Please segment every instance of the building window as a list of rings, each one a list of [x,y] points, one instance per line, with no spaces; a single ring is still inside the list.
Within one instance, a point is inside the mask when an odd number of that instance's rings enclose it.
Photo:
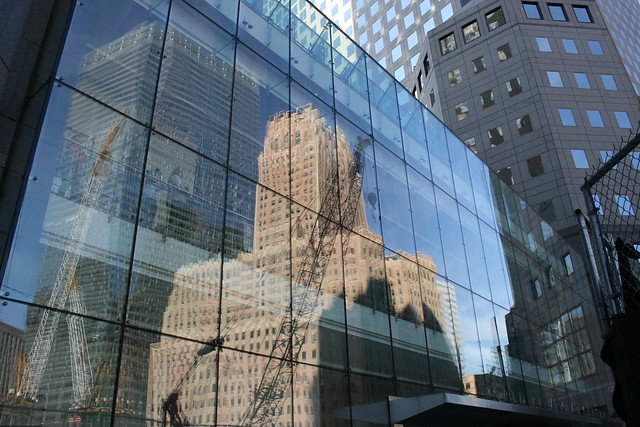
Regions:
[[[576,126],[576,123],[571,109],[558,109],[559,114],[561,119],[561,122],[563,126]]]
[[[504,61],[512,57],[512,56],[509,44],[504,45],[497,48],[498,59],[501,61]]]
[[[472,61],[473,70],[476,74],[485,70],[486,70],[486,64],[485,59],[482,55],[481,57],[477,58]]]
[[[423,63],[425,74],[427,76],[430,70],[430,62],[428,54],[424,56]]]
[[[418,75],[418,87],[421,92],[424,88],[424,83],[423,74],[421,70]]]
[[[434,105],[436,100],[435,98],[435,94],[433,89],[432,89],[429,96],[430,98],[430,103],[433,108]]]
[[[613,151],[611,150],[603,150],[599,152],[603,163],[605,163],[610,160],[613,156]],[[616,165],[611,168],[613,169],[618,169],[618,165],[616,163]]]
[[[544,174],[544,169],[542,161],[540,156],[539,155],[531,158],[527,160],[527,166],[531,177],[535,177]]]
[[[552,20],[559,21],[567,21],[567,19],[564,8],[561,4],[548,4],[548,8],[552,18]]]
[[[586,110],[587,115],[591,126],[594,127],[604,127],[604,125],[600,112],[597,110]]]
[[[394,25],[388,32],[390,41],[391,41],[395,40],[398,36],[399,34],[398,25]]]
[[[440,43],[441,51],[442,55],[444,55],[455,50],[456,50],[457,47],[454,34],[452,33],[451,33],[446,36],[440,39]]]
[[[465,43],[468,43],[480,37],[480,33],[479,28],[477,21],[474,21],[462,27],[463,35]]]
[[[527,18],[532,19],[542,19],[541,13],[537,3],[533,2],[523,2],[522,4],[524,9],[525,15]]]
[[[512,174],[511,167],[507,167],[505,168],[496,170],[496,173],[500,179],[502,179],[506,184],[510,186],[514,185],[513,175]]]
[[[477,149],[475,139],[476,138],[472,137],[471,138],[464,140],[465,145],[471,149],[471,151],[472,151],[477,154]]]
[[[522,86],[521,86],[519,77],[510,80],[506,82],[506,86],[509,96],[511,97],[516,95],[522,93]]]
[[[378,19],[371,26],[373,34],[375,35],[380,32],[382,26],[381,25],[381,21],[382,20]]]
[[[617,86],[616,84],[613,76],[608,74],[602,74],[601,77],[602,82],[606,90],[617,90]]]
[[[565,271],[568,276],[574,273],[574,268],[570,252],[563,257],[563,262],[565,267]]]
[[[560,73],[555,71],[548,71],[546,72],[548,79],[549,83],[551,87],[564,87],[562,79]]]
[[[634,210],[631,203],[630,197],[627,195],[614,195],[615,200],[618,207],[619,214],[623,216],[631,216],[635,215]]]
[[[593,55],[604,55],[604,53],[600,42],[595,40],[589,40],[588,43],[590,50]]]
[[[467,102],[463,102],[461,103],[456,105],[454,108],[456,115],[457,120],[459,121],[464,119],[468,117],[469,113],[468,104]]]
[[[504,136],[502,128],[499,125],[498,127],[488,130],[487,132],[490,144],[491,147],[495,147],[498,145],[502,144],[504,141]]]
[[[402,81],[405,77],[406,75],[404,66],[402,66],[396,70],[394,74],[395,79],[399,81]]]
[[[384,42],[383,38],[379,38],[374,44],[374,49],[375,53],[379,53],[383,48],[384,46]]]
[[[574,39],[562,39],[563,45],[566,53],[575,54],[579,53]]]
[[[629,155],[631,159],[632,167],[637,170],[640,170],[640,152],[637,152],[633,151],[635,152],[630,152]]]
[[[397,15],[394,6],[391,6],[386,12],[387,23],[388,22],[392,21]]]
[[[407,44],[409,49],[411,49],[417,45],[418,43],[418,36],[416,32],[413,32],[407,39]]]
[[[523,135],[528,133],[532,131],[532,126],[530,118],[528,114],[516,119],[516,124],[520,135]]]
[[[444,22],[453,16],[453,7],[451,3],[449,3],[441,9],[440,14],[441,14],[442,22]]]
[[[450,86],[454,86],[461,82],[462,81],[460,68],[458,67],[448,72],[448,77],[450,85]]]
[[[495,100],[493,91],[491,89],[480,94],[480,101],[483,108],[487,108],[495,104]]]
[[[490,12],[485,15],[487,24],[489,31],[492,31],[506,23],[506,20],[502,9],[499,7]]]
[[[574,164],[576,168],[583,168],[587,169],[590,167],[584,150],[573,150],[572,148],[571,153],[573,158]]]
[[[573,8],[576,18],[578,22],[587,23],[593,23],[593,19],[589,10],[588,7],[584,6],[580,6],[574,5]]]
[[[549,42],[549,39],[545,37],[536,37],[537,47],[538,45],[538,50],[542,52],[552,52],[552,49]]]
[[[435,28],[435,21],[433,17],[429,19],[423,24],[425,34],[429,32],[431,30]]]
[[[401,58],[402,54],[402,45],[397,45],[392,51],[392,61],[394,61],[394,62]]]
[[[541,298],[543,294],[542,287],[542,286],[539,280],[538,279],[534,279],[532,283],[533,287],[533,294],[535,299]]]
[[[625,112],[614,112],[617,122],[619,127],[623,129],[631,129],[631,123],[628,114]]]
[[[591,88],[589,80],[587,74],[583,73],[574,73],[574,77],[576,84],[578,88],[589,89]]]

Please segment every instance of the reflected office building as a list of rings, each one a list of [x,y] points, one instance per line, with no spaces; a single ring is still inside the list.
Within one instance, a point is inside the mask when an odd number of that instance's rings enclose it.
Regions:
[[[75,7],[42,124],[2,280],[3,360],[11,372],[2,371],[0,423],[4,425],[58,425],[202,426],[427,425],[485,423],[529,421],[562,425],[602,425],[609,420],[610,378],[596,354],[601,345],[597,311],[588,288],[582,259],[472,152],[383,69],[305,0],[224,2],[120,0],[98,4],[80,3]]]

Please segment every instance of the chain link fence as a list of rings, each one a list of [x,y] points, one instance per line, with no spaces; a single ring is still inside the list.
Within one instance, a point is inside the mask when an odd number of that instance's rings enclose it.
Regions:
[[[598,169],[585,179],[585,183],[581,188],[585,197],[588,219],[578,212],[578,218],[583,229],[587,253],[598,291],[604,319],[611,319],[612,316],[640,311],[640,220],[640,151],[634,151],[640,143],[640,126],[622,140],[619,148],[614,148],[610,151],[601,151],[602,161]]]

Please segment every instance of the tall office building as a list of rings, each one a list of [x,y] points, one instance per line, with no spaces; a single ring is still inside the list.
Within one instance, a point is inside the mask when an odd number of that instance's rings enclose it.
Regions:
[[[612,147],[629,134],[640,114],[636,95],[595,1],[546,3],[530,1],[513,2],[483,1],[458,14],[449,22],[430,33],[428,54],[431,59],[431,78],[427,84],[421,80],[426,69],[419,70],[415,83],[417,96],[427,105],[439,112],[455,133],[536,209],[545,220],[580,246],[574,210],[585,206],[580,188],[588,171],[612,155]],[[616,210],[622,216],[631,214],[638,202],[635,194],[611,194],[599,202],[606,209]]]
[[[597,2],[604,19],[628,74],[632,82],[636,94],[640,97],[640,47],[638,41],[640,38],[640,3],[636,0],[598,0]]]
[[[37,137],[26,129],[20,140],[34,139],[30,163],[9,165],[25,174],[17,215],[0,221],[14,221],[10,245],[3,255],[0,321],[24,332],[23,350],[2,348],[3,359],[12,358],[21,386],[1,398],[0,423],[8,425],[77,424],[105,425],[220,424],[428,425],[444,418],[461,426],[477,420],[601,425],[612,413],[609,401],[611,378],[596,354],[601,345],[598,307],[593,303],[581,257],[447,128],[357,45],[304,0],[278,2],[173,0],[150,4],[139,0],[78,3],[70,14],[55,15],[50,27],[69,28],[51,81]]]

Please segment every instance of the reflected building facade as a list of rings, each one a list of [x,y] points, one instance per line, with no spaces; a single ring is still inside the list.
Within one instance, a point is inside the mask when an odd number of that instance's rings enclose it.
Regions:
[[[25,333],[23,349],[2,350],[4,358],[16,359],[14,375],[25,383],[2,397],[1,423],[35,425],[76,420],[94,425],[161,425],[165,422],[198,425],[342,425],[411,424],[412,413],[389,411],[390,402],[451,392],[470,399],[492,399],[541,408],[549,414],[568,412],[602,418],[607,415],[607,375],[592,354],[598,346],[597,311],[584,286],[586,275],[579,256],[415,98],[306,1],[228,2],[217,6],[205,1],[165,1],[151,7],[144,2],[123,0],[101,4],[83,4],[74,10],[31,166],[32,180],[27,181],[10,252],[3,269],[3,288],[21,290],[10,297],[0,319]],[[558,321],[548,326],[539,322],[541,309]],[[112,26],[104,16],[124,16]]]

